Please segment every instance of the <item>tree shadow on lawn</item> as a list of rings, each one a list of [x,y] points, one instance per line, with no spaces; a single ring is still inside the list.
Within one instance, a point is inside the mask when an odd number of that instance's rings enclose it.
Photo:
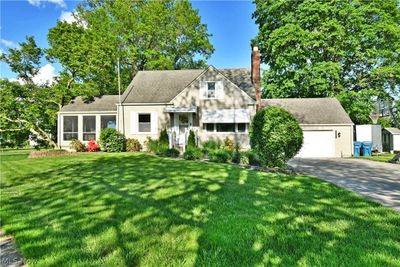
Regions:
[[[400,215],[375,203],[369,202],[356,195],[311,177],[298,177],[243,170],[235,166],[159,158],[144,154],[127,154],[122,156],[106,155],[83,161],[74,158],[59,170],[39,172],[39,167],[29,175],[17,175],[7,181],[7,189],[16,192],[2,198],[2,223],[7,231],[15,235],[17,244],[23,254],[33,265],[48,266],[71,265],[98,266],[133,266],[137,265],[166,266],[188,265],[205,266],[300,265],[339,266],[400,265]]]

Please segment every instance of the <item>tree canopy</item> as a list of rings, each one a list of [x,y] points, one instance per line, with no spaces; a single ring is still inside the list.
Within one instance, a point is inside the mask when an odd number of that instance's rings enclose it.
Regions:
[[[149,1],[123,0],[88,0],[79,5],[74,15],[77,21],[70,24],[60,21],[49,31],[48,38],[50,47],[47,51],[49,60],[60,62],[66,72],[75,82],[80,84],[88,95],[110,94],[117,93],[117,61],[120,60],[122,83],[123,88],[127,86],[138,70],[195,68],[204,67],[206,59],[213,53],[214,49],[209,40],[210,35],[205,24],[202,24],[197,10],[193,9],[190,3],[186,0]]]
[[[88,100],[93,96],[118,93],[117,61],[120,61],[122,88],[126,87],[138,70],[197,68],[203,67],[207,58],[213,53],[214,49],[209,40],[210,35],[207,31],[207,26],[203,24],[197,10],[193,9],[188,0],[168,0],[164,1],[136,0],[88,0],[78,5],[74,15],[76,22],[69,23],[59,20],[56,26],[50,29],[48,35],[49,48],[45,49],[39,48],[36,44],[34,37],[27,37],[26,41],[20,43],[18,48],[9,49],[7,53],[1,55],[0,59],[9,65],[12,71],[17,74],[17,81],[0,79],[0,99],[2,104],[0,113],[1,135],[10,138],[17,137],[21,139],[21,133],[32,133],[55,147],[57,112],[75,96],[82,95]],[[37,74],[45,58],[49,61],[60,63],[62,68],[53,84],[35,84],[33,79]]]
[[[20,48],[9,49],[8,53],[0,55],[0,59],[8,63],[10,67],[17,75],[19,82],[14,82],[4,79],[0,79],[0,100],[1,104],[0,113],[0,123],[1,127],[0,132],[5,133],[7,137],[12,139],[14,135],[19,137],[19,133],[25,133],[26,138],[28,133],[38,136],[54,146],[56,145],[52,139],[55,135],[56,117],[56,113],[62,105],[62,101],[59,97],[59,94],[54,92],[53,88],[48,84],[39,85],[35,84],[32,79],[38,72],[43,52],[37,45],[33,37],[27,37],[25,42],[19,43]]]
[[[394,99],[399,96],[400,72],[400,12],[397,0],[370,0],[366,1],[332,0],[255,0],[256,10],[253,15],[259,27],[259,33],[255,41],[260,47],[263,63],[267,63],[267,68],[263,76],[264,96],[269,97],[316,97],[337,96],[355,123],[366,123],[371,122],[367,115],[374,109],[373,100],[378,99]]]

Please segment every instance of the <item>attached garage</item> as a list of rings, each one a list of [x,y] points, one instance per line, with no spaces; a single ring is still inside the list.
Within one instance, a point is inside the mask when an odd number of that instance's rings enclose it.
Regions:
[[[335,132],[332,130],[321,131],[311,130],[304,130],[303,135],[304,139],[302,148],[296,157],[307,158],[314,158],[312,157],[324,158],[335,157]]]
[[[302,148],[296,157],[307,158],[352,157],[353,148],[353,129],[354,125],[350,118],[336,98],[314,98],[292,99],[266,99],[262,100],[262,106],[276,106],[284,108],[293,114],[297,119],[303,130],[303,135],[304,139]]]

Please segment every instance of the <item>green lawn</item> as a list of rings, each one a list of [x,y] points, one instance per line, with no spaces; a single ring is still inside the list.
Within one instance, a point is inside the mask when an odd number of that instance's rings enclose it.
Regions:
[[[393,158],[394,156],[394,154],[386,153],[384,153],[382,154],[370,156],[360,156],[359,158],[370,160],[382,162],[387,162]]]
[[[32,149],[1,149],[0,152],[0,161],[12,161],[24,159],[27,159],[31,150]]]
[[[262,266],[266,265],[299,266],[400,266],[400,213],[365,200],[359,196],[312,177],[283,175],[244,170],[233,165],[207,163],[159,158],[146,154],[134,154],[124,153],[53,157],[1,162],[1,224],[6,231],[15,236],[17,245],[32,266]]]

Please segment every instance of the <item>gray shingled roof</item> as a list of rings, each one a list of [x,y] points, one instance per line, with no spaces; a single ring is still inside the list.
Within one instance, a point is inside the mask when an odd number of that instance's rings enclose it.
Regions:
[[[197,70],[174,70],[152,71],[139,71],[134,78],[121,97],[123,103],[165,103],[169,102],[205,70],[199,69]]]
[[[340,103],[336,98],[291,98],[289,99],[263,99],[261,105],[262,107],[271,106],[276,106],[281,107],[287,110],[291,113],[296,117],[300,124],[353,124],[350,118]]]
[[[400,129],[392,127],[386,127],[388,128],[383,128],[392,134],[400,134]]]
[[[72,100],[70,104],[64,106],[60,111],[61,112],[68,112],[83,111],[81,112],[90,111],[117,111],[118,95],[104,95],[101,97],[95,97],[93,101],[85,102],[83,101],[82,97],[76,97],[76,98]]]
[[[123,103],[168,103],[183,90],[205,70],[203,69],[198,69],[194,70],[174,70],[152,71],[139,71],[121,97]],[[247,93],[254,99],[254,88],[251,83],[250,70],[246,69],[221,69],[220,72],[226,77]]]
[[[219,71],[231,81],[244,91],[252,98],[255,100],[255,89],[252,83],[251,78],[251,70],[249,69],[244,68],[240,68],[238,69],[219,69]]]

